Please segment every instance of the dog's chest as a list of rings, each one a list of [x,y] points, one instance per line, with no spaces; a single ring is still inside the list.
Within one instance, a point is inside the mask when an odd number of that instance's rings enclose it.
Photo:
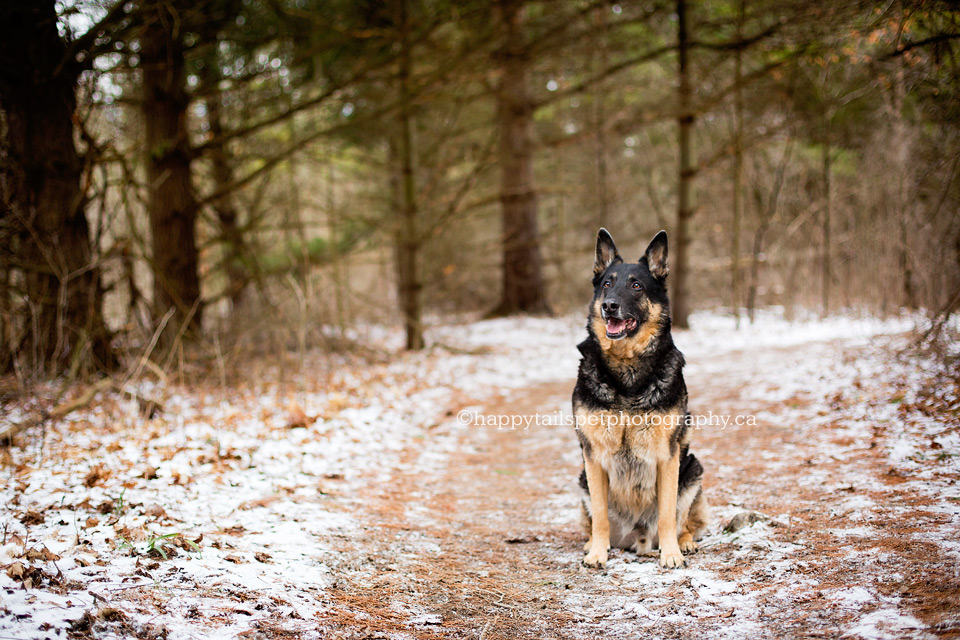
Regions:
[[[576,413],[577,429],[589,450],[589,456],[609,472],[625,463],[655,465],[657,461],[669,457],[669,427],[664,427],[671,421],[661,414],[635,413],[624,411],[602,411],[577,408]]]

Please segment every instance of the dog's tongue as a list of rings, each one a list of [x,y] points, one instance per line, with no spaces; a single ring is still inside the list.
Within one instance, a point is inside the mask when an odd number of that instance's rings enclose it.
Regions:
[[[625,329],[626,325],[626,319],[608,318],[606,322],[606,329],[607,333],[613,335],[621,333]]]

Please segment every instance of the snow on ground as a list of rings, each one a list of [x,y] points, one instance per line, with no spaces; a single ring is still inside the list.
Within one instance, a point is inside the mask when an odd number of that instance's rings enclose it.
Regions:
[[[358,359],[311,354],[293,389],[270,376],[257,385],[180,388],[143,381],[119,395],[106,394],[87,409],[20,439],[3,466],[0,561],[0,637],[119,637],[230,638],[268,625],[302,637],[318,636],[316,620],[330,614],[324,597],[355,564],[345,555],[353,542],[381,535],[367,524],[365,488],[385,486],[398,470],[439,471],[463,445],[470,428],[456,424],[455,409],[482,406],[485,398],[575,377],[584,322],[579,318],[511,318],[432,328],[427,352],[393,357],[384,365]],[[771,482],[800,463],[811,467],[796,484],[797,490],[831,498],[831,509],[843,523],[829,534],[853,555],[846,561],[878,563],[875,549],[858,559],[857,544],[878,535],[879,521],[914,508],[876,502],[890,493],[884,479],[863,466],[865,450],[898,474],[898,494],[922,500],[938,524],[905,534],[958,558],[960,523],[958,425],[923,407],[923,391],[935,372],[935,362],[895,357],[911,319],[834,318],[790,323],[767,311],[752,325],[710,314],[695,314],[692,329],[675,335],[687,359],[692,412],[747,416],[776,427],[783,442],[756,448],[749,460],[764,467],[756,476]],[[787,538],[777,533],[799,524],[796,510],[788,507],[737,533],[724,533],[721,526],[757,498],[750,483],[734,481],[741,465],[728,439],[747,431],[707,424],[701,458],[716,458],[712,473],[728,479],[715,502],[715,522],[702,544],[706,558],[712,546],[732,560],[763,554],[766,568],[734,577],[712,567],[663,572],[652,562],[615,552],[604,578],[616,584],[644,584],[643,595],[565,591],[562,601],[579,622],[577,635],[628,633],[703,619],[705,637],[763,636],[769,608],[815,593],[846,621],[840,631],[853,637],[890,638],[921,634],[926,625],[876,586],[849,583],[826,587],[804,573],[803,547],[812,543],[802,534]],[[441,549],[431,537],[411,533],[396,543],[396,571]],[[548,502],[566,510],[539,517],[548,528],[577,529],[573,483]],[[405,517],[430,522],[426,497],[407,494]],[[441,623],[428,610],[407,603],[411,628],[430,628]],[[394,345],[396,332],[374,328],[365,335],[374,346]],[[580,555],[575,545],[555,550],[554,561],[576,567]],[[163,410],[148,418],[137,396],[156,399]],[[699,603],[694,613],[677,610],[671,599]],[[3,419],[23,420],[23,407],[11,407]],[[576,464],[576,449],[562,452],[563,464]],[[830,438],[809,444],[801,430]],[[541,406],[543,413],[567,407]]]

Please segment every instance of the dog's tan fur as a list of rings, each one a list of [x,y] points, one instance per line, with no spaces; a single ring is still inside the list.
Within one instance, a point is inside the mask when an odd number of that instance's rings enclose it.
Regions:
[[[584,457],[591,499],[590,540],[586,546],[585,565],[605,566],[610,545],[610,529],[607,513],[608,501],[612,500],[639,512],[656,502],[658,507],[658,538],[660,542],[661,564],[666,567],[680,567],[684,562],[681,546],[689,553],[697,548],[692,538],[706,525],[705,504],[700,493],[680,514],[683,531],[678,537],[677,481],[679,445],[686,444],[685,439],[671,447],[672,431],[683,417],[679,411],[655,414],[629,415],[612,412],[588,411],[581,408],[576,412],[577,426],[590,444],[590,454]],[[645,490],[636,490],[637,484],[610,477],[610,471],[616,468],[612,458],[625,448],[657,476],[655,484],[643,483]],[[660,491],[660,487],[675,487],[671,490]]]

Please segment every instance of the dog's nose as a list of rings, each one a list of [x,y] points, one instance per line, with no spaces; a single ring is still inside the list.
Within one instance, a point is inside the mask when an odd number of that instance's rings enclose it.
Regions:
[[[602,310],[607,313],[616,313],[620,307],[620,303],[616,301],[610,300],[605,300],[602,304]]]

